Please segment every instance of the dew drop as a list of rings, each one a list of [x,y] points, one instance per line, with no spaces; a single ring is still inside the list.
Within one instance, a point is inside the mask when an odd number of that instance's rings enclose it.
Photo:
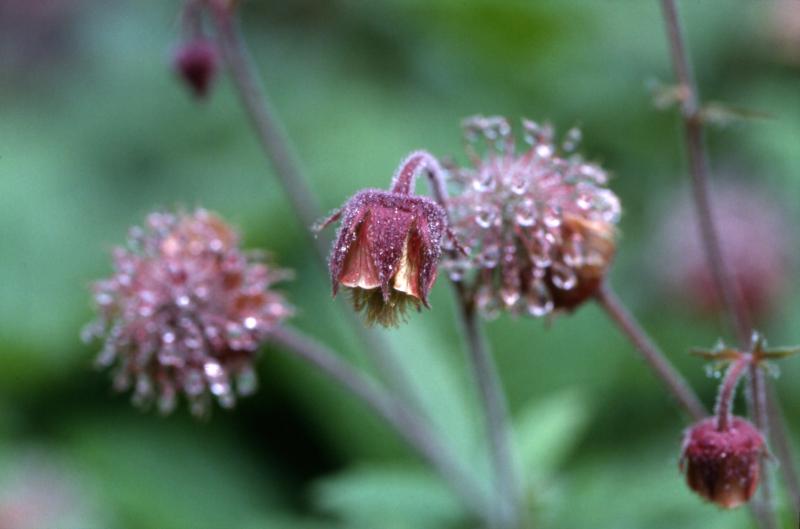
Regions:
[[[487,319],[494,319],[499,316],[500,310],[497,300],[494,295],[491,285],[484,284],[479,290],[476,296],[476,304],[482,315]]]
[[[577,282],[577,277],[573,269],[570,268],[561,262],[554,262],[551,268],[551,276],[553,284],[558,288],[562,290],[570,290],[576,286]]]
[[[137,377],[134,392],[135,390],[135,398],[145,400],[152,395],[153,389],[152,383],[149,376],[141,374]]]
[[[526,308],[529,314],[534,317],[541,317],[551,312],[554,306],[552,298],[543,282],[537,281],[532,284],[530,289],[525,298]]]
[[[507,308],[513,307],[519,300],[521,296],[519,290],[515,288],[511,287],[503,287],[500,292],[501,299]]]
[[[509,187],[512,193],[516,195],[522,195],[528,190],[529,184],[528,180],[521,174],[514,177]]]
[[[542,143],[535,147],[535,151],[537,155],[541,158],[549,158],[553,155],[554,149],[550,144]]]
[[[557,206],[547,205],[543,213],[542,219],[545,225],[549,228],[556,228],[560,227],[562,222],[560,209]]]
[[[472,186],[475,191],[481,192],[485,192],[492,191],[495,187],[496,183],[494,178],[491,173],[485,172],[486,173],[477,176],[473,179]]]
[[[582,138],[582,134],[579,128],[572,128],[566,133],[565,138],[562,145],[562,149],[566,152],[571,152],[575,150],[580,142]]]
[[[479,255],[478,257],[480,264],[483,268],[494,268],[498,265],[500,258],[500,250],[498,246],[494,245],[490,245],[485,248]]]
[[[165,386],[162,390],[157,403],[159,412],[163,415],[168,415],[175,410],[177,402],[175,390],[172,386]]]
[[[111,294],[105,292],[101,292],[95,295],[95,302],[100,306],[108,306],[113,302],[113,298]]]
[[[257,376],[255,370],[251,367],[248,366],[236,375],[236,387],[239,394],[243,396],[252,395],[257,390],[258,384]]]
[[[535,144],[542,131],[541,125],[531,120],[525,119],[522,121],[524,132],[524,141],[531,145]]]
[[[496,208],[493,206],[486,205],[482,205],[477,208],[475,216],[475,221],[481,228],[488,229],[495,223],[497,216]]]
[[[534,203],[532,199],[526,199],[515,206],[515,220],[518,225],[524,227],[532,226],[536,220],[536,215]]]
[[[183,382],[184,390],[188,396],[197,396],[202,394],[205,386],[202,373],[195,369],[193,369],[187,373]]]

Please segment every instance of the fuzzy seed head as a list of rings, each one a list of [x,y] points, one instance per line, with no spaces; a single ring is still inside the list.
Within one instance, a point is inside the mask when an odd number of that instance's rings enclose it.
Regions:
[[[236,232],[214,214],[200,209],[191,214],[151,213],[144,227],[132,227],[127,245],[113,249],[114,270],[111,277],[96,282],[92,287],[98,318],[85,329],[85,340],[99,339],[104,343],[96,363],[113,369],[115,389],[122,391],[133,387],[133,401],[142,406],[156,401],[161,412],[167,414],[175,408],[178,395],[184,393],[194,415],[205,415],[213,396],[224,407],[233,407],[237,395],[253,393],[256,383],[253,361],[258,348],[270,330],[292,314],[292,310],[281,295],[269,289],[273,283],[287,277],[287,272],[268,266],[259,256],[242,253]]]
[[[754,425],[741,417],[734,417],[725,430],[719,430],[717,419],[711,416],[699,422],[685,432],[679,469],[685,474],[688,486],[701,497],[724,508],[734,508],[749,501],[759,485],[761,459],[766,453],[764,439]]]
[[[524,136],[527,147],[519,153],[510,124],[504,117],[477,117],[466,119],[464,126],[471,167],[450,166],[451,173],[459,188],[448,204],[456,238],[469,250],[469,258],[451,260],[447,265],[452,279],[459,281],[473,275],[476,282],[476,303],[486,317],[493,317],[501,310],[538,317],[547,315],[558,309],[572,310],[595,292],[610,265],[615,249],[616,225],[620,216],[620,204],[616,195],[606,187],[608,178],[605,170],[573,153],[580,139],[579,129],[572,129],[559,147],[555,142],[552,128],[523,119]]]

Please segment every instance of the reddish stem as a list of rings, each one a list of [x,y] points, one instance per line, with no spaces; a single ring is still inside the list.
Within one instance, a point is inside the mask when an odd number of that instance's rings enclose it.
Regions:
[[[408,195],[413,192],[416,179],[422,170],[426,170],[430,174],[441,174],[441,169],[437,160],[433,155],[423,150],[411,152],[401,164],[394,176],[392,181],[391,192],[401,194]]]
[[[751,355],[741,355],[738,359],[731,364],[727,371],[720,388],[715,408],[716,422],[717,431],[725,431],[729,428],[732,421],[732,408],[735,391],[739,381],[744,373],[746,367],[750,364]]]

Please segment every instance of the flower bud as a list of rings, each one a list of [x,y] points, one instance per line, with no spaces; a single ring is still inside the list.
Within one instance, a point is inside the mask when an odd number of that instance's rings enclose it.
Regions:
[[[184,83],[199,100],[206,97],[215,78],[219,62],[217,49],[214,43],[202,37],[197,37],[184,43],[176,52],[173,59],[173,68]]]
[[[96,282],[93,287],[95,303],[100,317],[85,330],[85,339],[101,338],[104,345],[97,361],[101,367],[115,367],[115,389],[124,390],[133,386],[134,402],[144,406],[155,400],[164,414],[173,410],[179,393],[184,393],[194,414],[201,415],[207,411],[212,395],[224,408],[235,404],[236,394],[245,395],[255,390],[254,356],[269,331],[293,312],[282,296],[270,290],[270,285],[288,275],[239,250],[237,234],[218,217],[204,210],[198,210],[191,214],[151,213],[144,228],[132,228],[127,246],[114,249],[114,272],[110,278]]]
[[[735,416],[725,429],[719,430],[717,417],[710,417],[699,422],[686,431],[680,461],[680,467],[690,488],[702,497],[724,508],[733,508],[747,502],[753,495],[759,484],[761,459],[766,453],[764,439],[756,428],[749,421]]]
[[[573,153],[581,136],[577,128],[570,131],[560,148],[554,142],[552,128],[523,120],[528,148],[519,153],[509,122],[503,117],[475,117],[465,121],[471,167],[452,167],[452,176],[460,186],[460,191],[451,198],[448,205],[456,237],[469,249],[470,258],[448,262],[453,280],[465,280],[470,271],[476,283],[476,303],[486,316],[493,316],[501,310],[538,317],[559,310],[573,310],[596,292],[609,267],[615,252],[616,226],[620,213],[620,204],[615,194],[606,188],[607,175],[599,166],[586,162]]]
[[[397,326],[410,306],[420,311],[421,306],[429,307],[428,294],[436,278],[442,239],[447,227],[446,213],[442,207],[429,198],[412,194],[411,189],[415,173],[427,164],[436,163],[428,153],[417,152],[408,157],[400,166],[392,191],[373,189],[362,190],[349,199],[343,207],[323,223],[322,228],[341,218],[341,224],[329,258],[329,266],[334,296],[341,286],[350,288],[355,310],[365,312],[367,324],[379,323],[384,326]]]

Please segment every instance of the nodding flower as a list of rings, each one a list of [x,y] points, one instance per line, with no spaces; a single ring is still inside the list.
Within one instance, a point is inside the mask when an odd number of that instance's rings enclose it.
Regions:
[[[94,299],[99,317],[85,329],[85,340],[100,339],[104,344],[97,361],[101,367],[111,367],[115,370],[114,387],[119,390],[133,389],[134,402],[143,406],[155,401],[163,414],[176,408],[178,394],[184,394],[194,415],[205,415],[213,396],[224,408],[234,406],[236,394],[245,395],[255,390],[254,358],[259,347],[270,331],[293,312],[281,295],[271,290],[272,284],[286,277],[288,273],[268,265],[258,256],[241,252],[237,233],[213,213],[200,209],[190,214],[157,212],[149,214],[144,228],[133,227],[126,246],[114,248],[114,270],[112,276],[93,284]]]
[[[610,265],[615,251],[616,227],[620,214],[620,204],[616,195],[606,187],[608,178],[605,170],[573,153],[580,139],[580,131],[572,128],[559,148],[556,144],[552,128],[523,119],[526,148],[519,153],[510,124],[504,117],[476,117],[465,120],[464,126],[470,165],[463,168],[452,163],[448,168],[460,189],[447,203],[455,237],[469,250],[469,258],[450,260],[447,264],[452,278],[457,281],[475,280],[477,306],[488,317],[503,311],[540,317],[559,309],[571,311],[596,292]]]
[[[436,277],[443,236],[447,234],[447,219],[445,210],[433,200],[413,193],[415,179],[422,170],[433,172],[439,171],[438,163],[433,156],[423,151],[418,151],[409,155],[399,166],[389,191],[377,189],[365,189],[358,192],[321,224],[321,229],[336,221],[342,221],[329,257],[329,267],[334,297],[341,287],[349,288],[355,310],[365,312],[367,324],[379,323],[384,326],[397,326],[409,308],[429,307],[428,295]]]
[[[721,428],[717,417],[710,417],[697,423],[686,431],[679,468],[684,472],[689,487],[700,496],[724,508],[734,508],[749,501],[759,485],[761,459],[766,452],[764,439],[754,425],[741,417],[732,417],[725,426]]]

